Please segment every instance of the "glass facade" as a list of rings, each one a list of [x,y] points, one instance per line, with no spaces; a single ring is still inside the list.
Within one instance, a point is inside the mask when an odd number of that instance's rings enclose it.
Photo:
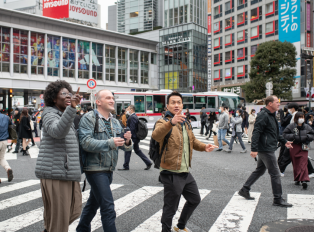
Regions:
[[[158,22],[158,0],[117,0],[117,11],[118,15],[117,20],[117,24],[118,32],[129,34],[130,33],[134,33],[142,31],[148,31],[153,30],[153,28],[157,26]]]
[[[207,91],[207,29],[193,24],[181,26],[173,28],[165,29],[160,32],[160,59],[159,63],[160,77],[160,89],[171,89],[186,92],[192,92]]]
[[[45,38],[44,34],[38,33],[33,33],[32,31],[31,36],[31,65],[32,63],[31,69],[31,73],[33,74],[37,74],[44,75],[44,65],[45,55],[44,57],[45,51],[45,43],[44,38]]]
[[[92,78],[96,80],[105,80],[115,82],[115,81],[128,84],[149,84],[149,77],[150,65],[156,65],[157,61],[157,53],[152,53],[138,50],[92,42],[90,41],[80,40],[53,35],[34,32],[12,28],[0,27],[0,72],[49,76],[57,77],[87,79]],[[157,74],[156,68],[152,74],[155,79]],[[11,34],[13,45],[10,49]],[[157,79],[155,85],[157,89]],[[10,58],[13,62],[12,64]]]
[[[75,39],[64,38],[62,39],[63,59],[63,77],[75,78],[75,54],[76,50]]]
[[[27,57],[28,51],[28,31],[13,29],[13,59],[14,67],[13,65],[14,73],[27,73],[27,67],[28,55]]]
[[[59,76],[59,71],[60,53],[60,49],[61,43],[60,38],[61,37],[48,35],[47,38],[47,57],[48,55],[47,62],[48,72],[48,76]]]

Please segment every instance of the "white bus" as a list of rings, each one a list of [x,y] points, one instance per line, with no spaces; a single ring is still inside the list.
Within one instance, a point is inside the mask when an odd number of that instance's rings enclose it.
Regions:
[[[137,92],[114,92],[115,100],[115,109],[118,116],[121,114],[122,109],[126,108],[130,105],[135,105],[135,112],[139,119],[144,121],[148,123],[154,123],[161,118],[161,114],[164,110],[166,106],[167,95],[173,91],[171,90],[158,90],[160,91]],[[189,109],[191,116],[191,121],[200,121],[200,112],[202,107],[209,108],[214,108],[218,109],[223,103],[228,106],[230,110],[235,110],[240,102],[240,101],[244,99],[233,93],[225,92],[214,91],[212,92],[186,93],[181,93],[183,97],[183,102],[184,106],[183,109],[183,113],[187,107]],[[87,103],[90,105],[89,101],[85,101],[80,104],[84,107]]]

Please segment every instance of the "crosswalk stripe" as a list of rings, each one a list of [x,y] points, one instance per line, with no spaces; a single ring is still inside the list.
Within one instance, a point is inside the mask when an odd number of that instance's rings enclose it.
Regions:
[[[6,178],[0,178],[2,184],[3,183],[8,181],[8,179]]]
[[[141,143],[150,144],[150,140],[148,140],[144,139],[146,140],[141,140]]]
[[[159,210],[159,211],[145,221],[132,231],[133,232],[148,232],[146,231],[154,232],[158,232],[162,230],[161,226],[161,222],[162,210]],[[179,218],[183,208],[186,201],[184,198],[185,197],[181,197],[178,209],[173,219],[172,225],[173,224],[174,226],[177,222]],[[199,190],[200,195],[202,201],[210,192],[210,190]]]
[[[0,202],[0,210],[1,210],[18,205],[41,197],[41,191],[40,189],[35,191],[30,192],[14,197],[1,201]]]
[[[247,232],[249,226],[253,217],[254,212],[257,205],[260,197],[260,193],[251,192],[252,197],[255,197],[255,200],[247,200],[240,196],[236,192],[231,199],[218,218],[209,231],[210,232],[232,231],[243,232]]]
[[[34,185],[38,184],[41,182],[38,180],[30,180],[26,181],[18,183],[12,185],[6,186],[0,188],[0,194],[6,193],[9,192],[20,189]]]
[[[149,198],[161,191],[164,188],[160,187],[155,187],[145,186],[115,201],[114,202],[115,206],[116,216],[117,217],[130,210]],[[99,208],[91,224],[91,229],[92,231],[96,230],[102,226],[100,211]],[[77,226],[79,222],[79,219],[75,220],[70,226],[68,231],[71,232],[75,232]]]
[[[34,210],[15,217],[9,219],[4,221],[0,222],[0,231],[10,232],[14,232],[18,230],[20,230],[24,228],[40,221],[43,220],[43,213],[44,207],[40,207],[40,208]],[[89,196],[89,191],[86,191],[82,193],[82,203],[86,202]],[[111,189],[112,190],[116,189],[124,185],[114,184],[110,185]]]
[[[30,158],[38,158],[39,151],[39,147],[36,145],[31,147],[30,148],[28,151]],[[17,153],[13,153],[15,150],[15,145],[13,145],[12,148],[13,149],[9,152],[5,153],[5,159],[8,160],[16,160],[17,158]]]
[[[16,160],[17,158],[17,154],[15,153],[6,153],[5,155],[5,159],[8,160]]]
[[[314,203],[313,205],[314,199],[314,195],[310,195],[292,194],[288,194],[287,201],[288,202],[293,205],[293,207],[287,209],[287,219],[314,219]]]

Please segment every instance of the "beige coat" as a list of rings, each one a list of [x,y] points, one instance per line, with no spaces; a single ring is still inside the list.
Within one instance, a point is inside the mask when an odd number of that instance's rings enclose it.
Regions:
[[[254,126],[256,118],[256,114],[254,115],[250,114],[249,116],[248,123],[249,121],[248,136],[248,142],[251,142],[252,135],[254,128]]]

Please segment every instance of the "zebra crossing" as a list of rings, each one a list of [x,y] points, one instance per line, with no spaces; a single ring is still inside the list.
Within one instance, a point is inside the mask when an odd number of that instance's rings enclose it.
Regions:
[[[0,186],[0,215],[5,215],[7,209],[16,214],[11,217],[4,219],[0,216],[0,232],[8,232],[23,231],[39,222],[43,227],[43,210],[39,180],[28,180],[17,183],[12,183],[3,182]],[[112,184],[111,188],[115,197],[117,191],[126,192],[125,196],[115,198],[115,207],[117,218],[125,214],[132,219],[138,216],[132,212],[138,207],[150,201],[154,197],[158,197],[158,206],[151,215],[146,215],[148,218],[143,219],[138,225],[128,230],[134,232],[145,232],[149,231],[154,232],[161,231],[161,225],[160,221],[162,213],[163,186],[136,186],[137,189],[132,188],[130,191],[130,186],[121,184]],[[209,232],[219,232],[223,231],[234,232],[246,232],[251,224],[255,213],[261,199],[262,193],[256,192],[250,193],[256,200],[248,201],[240,197],[236,191],[233,195],[229,194],[230,199],[227,204],[222,206],[221,212],[213,224],[205,230]],[[287,194],[287,201],[291,203],[295,206],[287,209],[287,219],[314,219],[314,195],[294,194]],[[200,189],[201,203],[205,204],[214,198],[215,194],[211,194],[217,190]],[[17,209],[23,205],[35,200],[41,203],[41,207],[33,207],[28,205],[29,211],[19,214]],[[95,231],[102,227],[101,218],[99,209],[91,225],[91,230]],[[173,223],[177,222],[186,200],[182,197],[179,205],[178,210],[173,219]],[[90,192],[89,189],[82,193],[83,206],[89,196]],[[69,231],[74,232],[78,224],[79,218],[69,226]],[[210,217],[205,213],[204,217]],[[5,178],[0,179],[5,180]]]
[[[6,152],[5,155],[6,160],[15,160],[19,157],[17,156],[22,156],[22,155],[21,151],[20,153],[13,153],[15,150],[15,146],[17,145],[13,144],[11,149],[10,152]],[[28,151],[29,155],[30,158],[34,159],[38,158],[39,150],[39,148],[36,144],[35,146],[31,146]]]

